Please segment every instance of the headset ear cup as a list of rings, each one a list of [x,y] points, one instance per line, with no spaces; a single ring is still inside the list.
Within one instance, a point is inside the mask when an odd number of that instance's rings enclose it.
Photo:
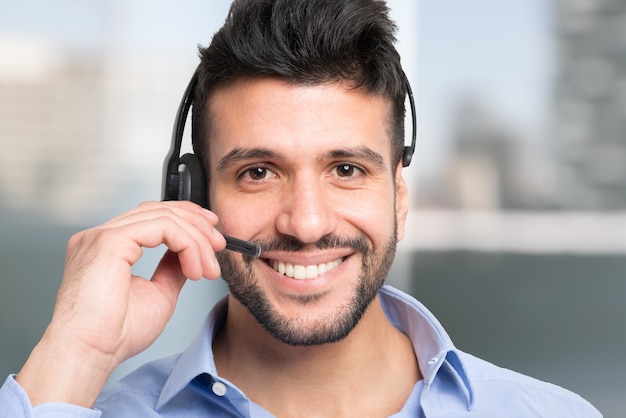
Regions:
[[[206,178],[204,170],[200,161],[196,155],[188,153],[181,156],[179,161],[184,167],[182,174],[184,178],[185,200],[189,200],[206,208],[207,208],[207,197]]]

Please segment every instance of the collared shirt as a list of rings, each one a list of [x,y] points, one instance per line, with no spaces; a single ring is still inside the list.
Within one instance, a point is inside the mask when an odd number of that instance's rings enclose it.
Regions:
[[[456,349],[440,323],[422,304],[410,296],[386,285],[378,292],[388,320],[411,339],[423,378],[417,383],[402,409],[392,417],[568,417],[600,417],[600,413],[581,397],[564,389],[494,365]],[[270,413],[247,398],[243,392],[230,382],[218,375],[213,357],[212,338],[224,322],[227,305],[226,297],[213,308],[199,334],[186,351],[181,354],[146,364],[101,394],[94,409],[58,404],[41,405],[31,410],[27,397],[11,375],[0,390],[0,411],[10,411],[11,418],[34,417],[59,418],[138,417],[273,417]]]

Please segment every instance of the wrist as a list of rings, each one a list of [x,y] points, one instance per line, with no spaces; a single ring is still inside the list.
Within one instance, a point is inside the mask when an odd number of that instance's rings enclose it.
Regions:
[[[16,376],[16,380],[28,395],[32,406],[50,402],[71,404],[89,408],[93,406],[108,378],[118,364],[113,357],[82,346],[74,341],[58,341],[51,337],[47,331],[43,338],[35,347],[22,369]]]

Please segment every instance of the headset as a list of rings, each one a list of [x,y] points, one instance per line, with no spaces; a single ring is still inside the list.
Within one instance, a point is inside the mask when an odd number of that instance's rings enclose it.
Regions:
[[[162,200],[189,200],[208,209],[208,204],[205,172],[198,157],[190,152],[180,156],[183,135],[188,113],[192,105],[195,87],[198,81],[198,70],[197,68],[185,90],[176,115],[171,141],[171,145],[164,162],[162,188]],[[410,106],[412,126],[411,145],[404,147],[402,161],[403,167],[409,166],[415,149],[417,132],[416,111],[412,89],[407,77],[403,72],[407,96]]]

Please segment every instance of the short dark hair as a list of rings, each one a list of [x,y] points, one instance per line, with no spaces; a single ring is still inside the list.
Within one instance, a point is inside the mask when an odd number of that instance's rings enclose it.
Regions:
[[[394,166],[401,160],[404,147],[404,123],[406,86],[399,55],[394,45],[397,27],[389,17],[389,10],[384,0],[234,0],[224,25],[214,36],[210,45],[206,48],[200,47],[200,62],[192,112],[192,139],[195,152],[204,165],[208,163],[207,152],[210,133],[210,117],[207,105],[211,92],[235,80],[245,78],[276,77],[297,84],[315,85],[337,81],[349,81],[354,88],[361,88],[370,93],[389,98],[392,104],[390,133]]]

